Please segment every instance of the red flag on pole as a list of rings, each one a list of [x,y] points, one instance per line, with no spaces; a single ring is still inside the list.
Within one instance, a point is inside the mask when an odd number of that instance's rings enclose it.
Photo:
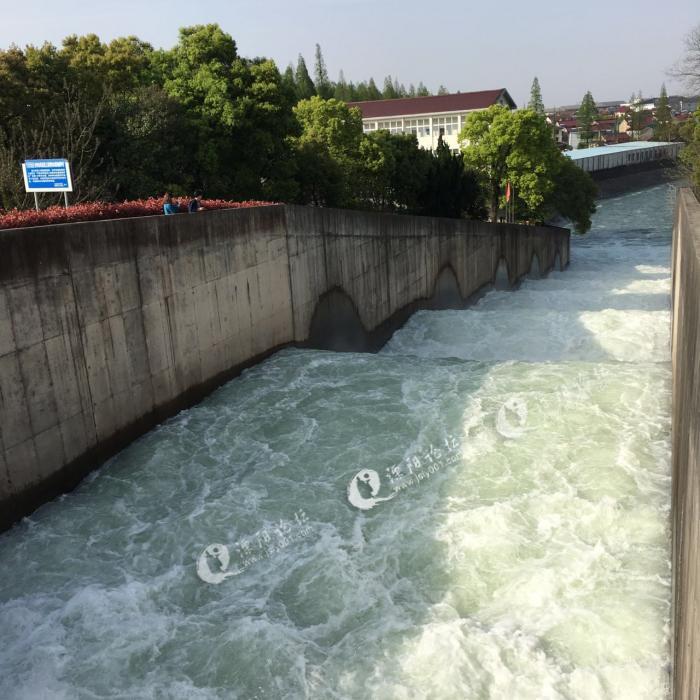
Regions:
[[[507,183],[506,194],[505,193],[506,202],[509,202],[511,197],[511,188],[509,180]]]

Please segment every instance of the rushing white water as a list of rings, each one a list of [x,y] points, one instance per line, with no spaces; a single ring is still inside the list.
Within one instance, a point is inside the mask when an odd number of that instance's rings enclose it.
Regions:
[[[664,186],[602,202],[590,236],[574,241],[570,269],[524,284],[515,292],[490,292],[468,311],[418,312],[378,356],[293,350],[281,352],[133,444],[70,494],[48,505],[0,539],[0,698],[193,698],[524,699],[665,698],[668,681],[670,447],[669,252],[672,188]],[[407,457],[424,477],[394,482],[397,495],[365,512],[351,506],[345,494],[350,481],[360,470],[375,470],[382,481],[379,497],[392,493],[388,470]],[[197,578],[196,559],[209,543],[228,544],[232,571],[244,570],[215,586]],[[259,560],[241,563],[244,544]]]

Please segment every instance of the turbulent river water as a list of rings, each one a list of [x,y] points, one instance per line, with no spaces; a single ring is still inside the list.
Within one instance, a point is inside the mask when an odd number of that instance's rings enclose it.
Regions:
[[[417,312],[378,355],[283,350],[134,443],[83,483],[0,538],[0,698],[25,698],[435,699],[666,698],[668,691],[670,588],[670,238],[674,189],[666,185],[602,201],[589,236],[573,240],[570,268],[525,283],[516,291],[490,291],[467,311]]]

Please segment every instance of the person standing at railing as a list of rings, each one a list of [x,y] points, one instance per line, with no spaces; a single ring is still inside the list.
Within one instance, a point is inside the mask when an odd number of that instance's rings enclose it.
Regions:
[[[195,191],[192,199],[188,205],[188,212],[193,213],[204,210],[201,202],[202,198],[202,194],[201,191]]]
[[[169,193],[165,193],[163,203],[163,214],[168,215],[180,213],[180,208],[178,202],[174,201]]]

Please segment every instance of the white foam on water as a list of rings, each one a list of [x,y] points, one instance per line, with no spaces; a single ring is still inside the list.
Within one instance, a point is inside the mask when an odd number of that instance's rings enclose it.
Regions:
[[[0,539],[0,630],[0,698],[377,698],[614,699],[664,698],[668,693],[670,582],[669,553],[670,455],[669,276],[670,188],[663,187],[603,202],[590,237],[573,240],[571,268],[539,280],[528,280],[515,292],[489,292],[470,310],[417,313],[378,356],[291,350],[281,352],[134,443],[65,497],[45,507]],[[227,543],[236,561],[236,546],[304,510],[310,531],[218,585],[207,585],[196,576],[196,558],[210,542]],[[425,461],[430,453],[436,470],[370,511],[359,512],[346,501],[347,482],[363,468],[378,471],[384,493],[390,490],[388,470],[406,457]],[[526,406],[522,427],[504,431],[498,412],[505,406]],[[456,438],[456,457],[448,460],[445,439]]]

